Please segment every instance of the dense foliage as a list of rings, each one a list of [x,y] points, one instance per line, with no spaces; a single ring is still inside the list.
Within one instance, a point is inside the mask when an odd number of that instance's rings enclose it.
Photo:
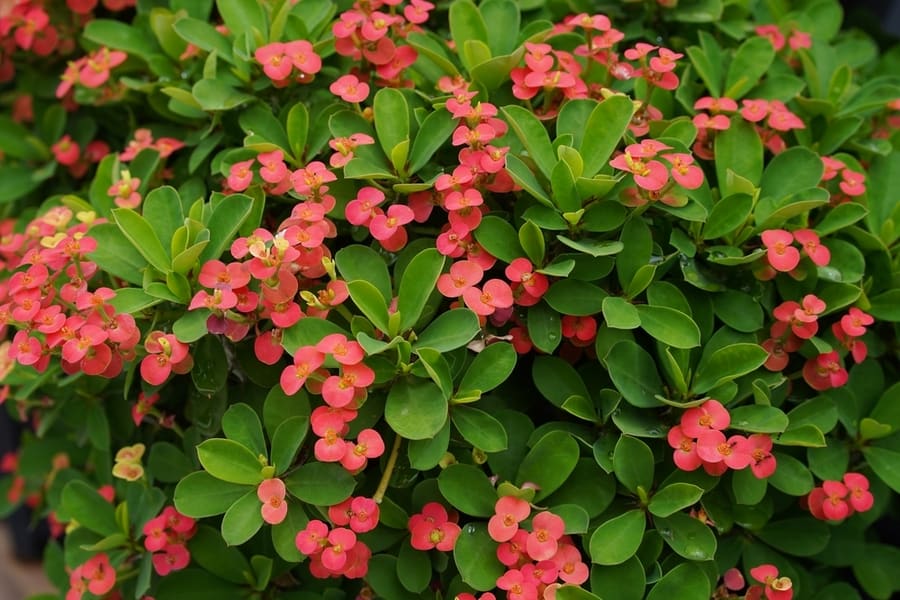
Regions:
[[[0,514],[25,503],[52,528],[45,569],[64,598],[439,599],[680,600],[890,597],[900,589],[896,491],[900,491],[900,385],[898,381],[900,50],[883,51],[861,31],[843,31],[837,0],[463,0],[435,3],[422,0],[15,0],[0,3],[0,272],[0,403],[29,429],[18,453],[3,456]]]

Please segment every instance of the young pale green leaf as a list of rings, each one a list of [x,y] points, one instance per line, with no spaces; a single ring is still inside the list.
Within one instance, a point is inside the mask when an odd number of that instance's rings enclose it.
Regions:
[[[204,111],[224,111],[233,109],[253,101],[255,97],[240,91],[223,81],[209,78],[198,80],[192,88],[192,93],[195,99]]]
[[[254,488],[239,499],[226,511],[222,521],[221,528],[222,537],[229,546],[235,546],[243,544],[256,534],[262,526],[263,521],[260,509],[261,503]]]
[[[630,301],[618,296],[609,296],[602,299],[602,313],[607,326],[611,328],[628,330],[638,328],[641,324],[641,317],[636,308]]]
[[[385,419],[395,432],[407,439],[420,440],[432,437],[441,430],[448,418],[448,402],[438,386],[429,380],[410,377],[396,381],[388,393],[385,409]]]
[[[423,348],[431,348],[440,352],[447,352],[464,346],[474,338],[480,330],[478,318],[473,312],[467,309],[454,309],[441,314],[433,321],[426,328],[418,337],[413,345],[413,351]]]
[[[642,510],[631,510],[619,516],[606,521],[597,528],[591,536],[589,543],[589,552],[592,563],[602,565],[619,565],[634,556],[640,546],[646,526],[646,518]]]
[[[675,482],[662,487],[653,495],[648,506],[650,513],[658,517],[667,517],[696,504],[703,495],[703,488],[693,484],[682,482]]]
[[[122,208],[112,209],[112,214],[118,228],[150,265],[164,273],[168,272],[171,268],[171,259],[156,234],[153,228],[146,219],[132,209]]]
[[[464,513],[478,517],[489,517],[493,515],[497,494],[490,480],[480,468],[470,465],[458,463],[450,466],[443,470],[437,480],[441,495],[454,507]]]
[[[737,50],[729,66],[726,77],[724,95],[730,98],[739,99],[753,88],[767,71],[775,58],[775,51],[770,41],[765,36],[749,37]]]
[[[636,308],[639,315],[641,328],[653,337],[663,343],[676,348],[690,349],[700,345],[700,330],[696,323],[687,315],[677,310],[668,307],[645,305],[637,305]]]
[[[663,384],[656,367],[655,362],[649,353],[633,341],[622,341],[614,345],[606,359],[607,367],[611,379],[628,403],[639,408],[649,408],[663,405],[656,397],[663,391]]]
[[[460,405],[452,408],[450,415],[452,422],[462,437],[476,448],[488,453],[507,450],[508,438],[502,423],[486,412],[469,406]]]
[[[268,19],[262,5],[255,0],[216,0],[216,7],[230,33],[235,36],[246,33],[251,41],[257,33],[265,40],[268,36]]]
[[[573,212],[579,210],[582,204],[576,186],[576,177],[573,173],[569,165],[564,160],[560,160],[553,168],[551,173],[550,180],[554,203],[559,210],[565,212]]]
[[[255,410],[245,403],[237,403],[228,408],[222,418],[222,426],[223,432],[228,439],[238,442],[258,455],[267,456],[266,445],[261,422]]]
[[[621,141],[634,114],[635,106],[631,98],[625,95],[614,95],[600,102],[592,111],[584,126],[584,138],[580,146],[576,146],[584,160],[584,168],[583,177],[590,178],[597,174],[606,164]]]
[[[511,344],[503,342],[499,342],[488,345],[477,355],[467,369],[458,387],[459,392],[474,391],[485,393],[494,389],[506,380],[512,372],[517,362],[517,354]]]
[[[255,485],[264,480],[261,471],[263,466],[258,456],[245,446],[235,441],[218,438],[214,438],[205,441],[197,446],[197,452],[200,462],[209,474],[218,479],[231,483],[251,485]]]
[[[175,506],[181,513],[194,518],[200,518],[213,516],[225,513],[234,502],[247,493],[248,489],[247,485],[231,483],[216,478],[204,471],[198,471],[188,475],[181,480],[175,488],[174,499]]]
[[[397,304],[397,311],[401,314],[400,332],[406,331],[415,325],[421,316],[427,302],[444,267],[445,259],[435,248],[420,251],[409,263],[403,274],[399,288]]]
[[[211,313],[210,309],[202,308],[187,312],[176,320],[172,327],[172,330],[178,340],[184,343],[192,343],[207,335],[208,331],[207,325],[207,321]]]
[[[486,44],[489,40],[487,26],[483,17],[473,1],[469,0],[461,0],[451,4],[448,17],[451,37],[457,49],[462,50],[468,41],[473,40]],[[466,64],[467,70],[476,65]]]
[[[552,431],[540,439],[531,449],[521,462],[516,477],[516,482],[520,485],[530,481],[538,486],[538,490],[535,496],[536,501],[541,500],[563,485],[573,471],[578,461],[580,452],[578,444],[569,433],[562,431]]]
[[[633,493],[639,493],[637,488],[642,488],[645,492],[649,491],[653,484],[654,462],[653,453],[645,443],[633,437],[622,435],[616,445],[613,456],[614,473],[622,484]]]
[[[495,589],[497,579],[502,576],[506,569],[496,556],[496,544],[488,533],[486,525],[482,523],[472,523],[463,528],[457,540],[453,550],[453,559],[463,581],[477,591],[486,591]]]
[[[768,357],[768,353],[757,344],[743,343],[738,343],[723,347],[710,354],[704,356],[697,367],[691,388],[694,393],[701,394],[710,390],[722,384],[754,371],[764,363]]]
[[[340,503],[350,496],[355,486],[355,481],[353,477],[346,469],[335,463],[308,462],[297,469],[284,479],[285,484],[289,493],[302,501],[317,506],[330,506]]]

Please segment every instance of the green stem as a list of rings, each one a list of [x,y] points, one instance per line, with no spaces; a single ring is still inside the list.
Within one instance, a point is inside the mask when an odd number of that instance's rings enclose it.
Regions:
[[[381,503],[387,490],[398,456],[403,437],[398,434],[396,434],[392,448],[386,466],[372,499],[378,504]]]

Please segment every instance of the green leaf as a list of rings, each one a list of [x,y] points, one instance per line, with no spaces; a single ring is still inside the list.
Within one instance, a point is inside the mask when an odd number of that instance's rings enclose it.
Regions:
[[[636,308],[641,320],[641,326],[646,332],[659,341],[676,348],[682,348],[689,349],[700,345],[700,330],[696,323],[687,315],[677,310],[665,306],[639,305]]]
[[[223,81],[215,79],[201,79],[192,86],[192,94],[203,110],[208,111],[224,111],[236,108],[254,100],[254,96],[239,91]]]
[[[536,349],[546,353],[552,353],[562,341],[560,314],[554,310],[544,301],[528,308],[527,322],[529,335]]]
[[[762,76],[767,72],[775,57],[775,50],[768,38],[761,36],[755,36],[747,39],[737,50],[730,64],[726,75],[724,96],[735,99],[739,99],[756,85]]]
[[[298,563],[306,558],[296,547],[296,534],[307,527],[309,520],[301,504],[289,502],[287,514],[284,520],[271,528],[272,543],[279,557],[290,563]]]
[[[559,600],[601,600],[603,598],[570,583],[569,585],[564,585],[556,590],[556,598]]]
[[[607,293],[599,286],[575,279],[563,279],[550,286],[543,298],[550,307],[562,314],[578,316],[589,316],[601,312],[604,303],[607,298]]]
[[[554,208],[554,205],[535,175],[525,162],[513,154],[508,154],[506,158],[506,168],[513,180],[529,194],[543,205],[549,208]]]
[[[776,155],[767,166],[761,180],[760,187],[762,198],[771,196],[782,198],[803,190],[814,187],[820,182],[824,166],[819,156],[807,147],[797,146]]]
[[[207,323],[209,317],[211,313],[208,309],[203,308],[195,310],[188,311],[173,323],[173,332],[179,341],[185,343],[192,343],[206,336],[208,332]]]
[[[228,407],[222,418],[222,428],[226,437],[243,445],[258,455],[266,456],[266,445],[261,423],[256,411],[245,403],[239,403]]]
[[[440,431],[448,417],[448,405],[447,400],[436,385],[430,381],[409,377],[395,382],[388,393],[385,409],[385,419],[392,429],[404,438],[418,440],[432,437]]]
[[[156,480],[168,483],[177,483],[193,471],[193,465],[184,453],[176,446],[170,443],[162,441],[155,441],[150,448],[147,466],[150,472]]]
[[[821,221],[816,225],[814,229],[819,236],[823,237],[841,230],[857,222],[865,217],[868,213],[867,208],[861,204],[853,202],[845,202],[830,209]]]
[[[520,463],[516,478],[519,485],[528,482],[534,483],[539,487],[535,497],[535,501],[541,500],[560,487],[568,478],[573,471],[578,461],[580,452],[578,444],[569,433],[562,431],[553,431],[540,438]]]
[[[408,456],[411,467],[421,471],[426,471],[436,467],[446,453],[449,445],[450,437],[450,423],[449,419],[434,437],[421,440],[410,440],[408,447]]]
[[[235,441],[218,438],[214,438],[205,441],[197,446],[198,457],[205,470],[218,479],[232,483],[254,485],[259,483],[264,479],[261,473],[262,465],[257,455],[245,446]]]
[[[400,283],[397,304],[397,311],[401,314],[400,332],[406,331],[415,325],[419,319],[432,292],[439,276],[444,267],[445,259],[436,249],[432,248],[421,251],[412,258],[404,272]]]
[[[393,159],[395,158],[392,154],[395,148],[404,143],[409,143],[410,135],[409,108],[404,93],[394,88],[382,88],[375,94],[373,104],[375,128],[377,133],[377,138],[385,154]],[[403,152],[392,162],[396,171],[403,172],[407,156],[407,152]]]
[[[497,494],[491,482],[481,469],[471,465],[461,464],[454,464],[443,470],[437,480],[439,489],[444,498],[457,509],[466,514],[479,517],[488,517],[493,516]]]
[[[733,173],[747,179],[754,186],[759,184],[763,170],[763,148],[762,143],[753,125],[741,119],[736,119],[728,129],[717,133],[715,141],[716,173],[722,197],[726,198],[736,193],[748,193],[746,189],[738,189],[729,173]]]
[[[487,412],[468,406],[460,405],[453,408],[450,414],[452,422],[464,439],[477,448],[485,452],[499,452],[507,449],[508,440],[506,431],[501,423]]]
[[[664,575],[648,593],[647,600],[670,600],[674,598],[681,600],[707,600],[710,596],[710,588],[709,581],[704,571],[697,563],[687,562],[678,565]]]
[[[635,108],[633,101],[629,96],[617,94],[602,101],[594,108],[584,125],[584,138],[578,150],[584,159],[584,171],[581,175],[586,178],[593,177],[605,166],[622,139],[631,121]]]
[[[587,238],[582,238],[578,240],[574,240],[562,235],[557,235],[557,240],[566,246],[573,249],[593,257],[607,256],[620,253],[625,248],[621,241],[607,240],[598,240]]]
[[[497,579],[502,576],[506,569],[496,556],[496,544],[489,535],[485,523],[471,523],[462,528],[453,550],[453,558],[462,579],[466,584],[479,591],[489,591],[495,588]]]
[[[586,513],[589,518],[597,517],[609,506],[616,496],[616,483],[615,478],[603,471],[593,458],[581,458],[567,481],[552,494],[543,501],[544,505],[553,507],[561,505],[575,505],[581,507]]]
[[[745,343],[738,343],[723,347],[710,354],[704,355],[699,364],[692,383],[692,391],[699,394],[706,392],[726,382],[747,374],[753,371],[762,365],[768,357],[768,353],[757,344]]]
[[[447,110],[438,109],[433,112],[429,113],[422,122],[417,133],[409,155],[409,167],[408,171],[411,176],[427,165],[437,150],[441,148],[457,126],[458,122]]]
[[[750,333],[755,333],[763,328],[764,314],[761,304],[756,299],[745,293],[737,290],[730,289],[721,293],[712,295],[713,306],[716,316],[731,328],[741,332]]]
[[[656,364],[650,354],[635,342],[626,340],[615,344],[606,359],[609,375],[616,387],[628,403],[639,408],[649,408],[663,405],[655,396],[663,392],[663,385],[656,368]]]
[[[308,109],[304,103],[297,101],[288,112],[286,123],[286,132],[290,150],[294,157],[298,160],[305,156],[306,147],[309,134],[310,118]]]
[[[690,560],[704,561],[714,559],[717,545],[716,537],[707,525],[685,513],[675,513],[668,517],[657,517],[654,521],[658,532],[665,542],[679,555]]]
[[[869,446],[862,449],[867,462],[877,476],[895,492],[900,494],[900,452],[884,448],[873,446]]]
[[[609,296],[602,299],[602,313],[607,326],[614,329],[623,329],[628,330],[637,328],[641,323],[640,315],[634,305],[624,298],[617,296]]]
[[[241,589],[233,584],[225,581],[204,569],[188,568],[181,571],[173,572],[168,576],[160,580],[159,586],[154,596],[157,600],[180,600],[186,597],[196,600],[218,600],[222,598],[234,597],[241,595]]]
[[[429,554],[413,548],[408,541],[401,544],[397,558],[397,576],[404,588],[412,593],[423,593],[431,582],[432,566]]]
[[[633,437],[622,435],[616,445],[613,456],[614,475],[631,493],[638,494],[638,488],[642,488],[646,493],[653,487],[654,461],[653,452],[645,443]]]
[[[527,220],[520,228],[518,232],[519,243],[525,251],[532,263],[539,265],[544,262],[545,248],[545,242],[542,230],[533,221]]]
[[[303,465],[289,475],[284,481],[289,492],[301,501],[317,506],[332,506],[341,502],[348,498],[352,493],[356,483],[353,477],[346,469],[335,463],[310,462]]]
[[[489,253],[505,262],[510,263],[517,258],[526,257],[520,246],[517,232],[506,219],[490,215],[483,218],[474,233],[476,239]]]
[[[453,309],[439,315],[418,337],[413,346],[414,351],[420,348],[431,348],[440,352],[447,352],[464,346],[476,336],[480,330],[478,318],[473,312],[467,309]]]
[[[590,582],[592,589],[602,590],[608,600],[643,600],[646,587],[646,577],[644,569],[638,556],[633,556],[627,560],[617,565],[605,566],[596,565],[591,568]]]
[[[667,517],[696,504],[703,495],[703,488],[689,483],[675,482],[660,488],[652,497],[648,506],[650,513],[657,517]]]
[[[422,348],[417,351],[420,360],[414,364],[411,372],[415,375],[422,377],[428,377],[437,385],[445,399],[449,400],[452,393],[452,377],[449,364],[440,352],[430,348]]]
[[[529,156],[535,163],[542,174],[549,180],[553,170],[558,161],[547,131],[543,124],[529,109],[516,105],[501,107],[501,111],[509,123],[512,130],[520,140],[527,151]]]
[[[253,144],[273,144],[285,152],[290,152],[290,142],[285,128],[278,119],[267,106],[256,104],[241,112],[238,121],[240,126],[248,136],[244,141],[245,146]],[[298,103],[294,108],[303,105]]]
[[[146,60],[160,51],[146,33],[144,29],[131,26],[123,22],[107,19],[91,19],[85,26],[82,35],[87,39],[100,45],[115,49],[124,51],[128,54],[140,57]]]
[[[380,293],[376,287],[367,281],[361,279],[352,281],[347,284],[350,296],[354,303],[372,324],[380,330],[384,332],[390,332],[389,322],[388,307]]]
[[[200,392],[206,394],[213,394],[223,389],[227,382],[228,372],[228,357],[220,339],[216,336],[203,336],[198,340],[193,349],[194,363],[191,373],[191,378],[195,388]]]
[[[70,520],[74,520],[84,527],[103,536],[108,536],[121,531],[116,521],[113,505],[108,502],[91,486],[80,480],[72,480],[63,487],[60,504],[61,508]]]
[[[767,479],[758,479],[749,468],[732,472],[732,487],[736,502],[743,505],[755,505],[760,503],[765,495],[768,487]]]
[[[646,519],[644,513],[639,510],[631,510],[601,524],[590,537],[589,548],[592,563],[602,565],[619,565],[635,555],[641,543],[646,525]]]
[[[307,434],[309,426],[309,418],[304,416],[293,416],[284,421],[276,428],[272,439],[270,464],[275,467],[276,476],[283,474],[292,464]]]
[[[787,494],[794,496],[801,496],[810,492],[814,487],[813,477],[803,462],[790,455],[780,452],[775,454],[777,466],[775,472],[768,479],[770,485]]]
[[[390,273],[384,260],[376,251],[369,247],[360,245],[352,245],[341,248],[335,255],[335,261],[339,272],[346,281],[364,280],[375,286],[380,293],[385,303],[389,303],[393,297]]]
[[[807,518],[794,518],[768,522],[764,527],[754,532],[757,537],[779,551],[794,556],[814,556],[826,548],[831,536],[831,530],[827,523]]]
[[[214,516],[224,513],[233,503],[246,494],[248,489],[246,485],[229,483],[216,478],[204,471],[198,471],[188,475],[181,480],[175,488],[174,499],[175,507],[182,513],[193,518],[200,518]]]
[[[112,209],[112,214],[117,226],[123,234],[146,260],[150,264],[158,270],[165,273],[171,270],[171,259],[150,224],[143,217],[133,210],[124,208]]]
[[[268,19],[262,6],[254,0],[215,0],[218,11],[231,34],[236,37],[244,33],[248,35],[249,39],[253,40],[257,34],[266,40],[268,36]]]
[[[751,195],[744,193],[736,193],[722,199],[714,204],[703,230],[703,239],[708,240],[720,238],[733,232],[746,223],[751,214],[753,207],[753,199]]]
[[[788,426],[789,421],[787,415],[776,407],[761,405],[747,405],[731,409],[731,428],[753,433],[779,433],[784,431]]]
[[[231,245],[240,228],[251,213],[253,208],[253,200],[250,196],[243,194],[232,194],[218,204],[206,224],[210,234],[210,242],[204,249],[199,258],[199,265],[211,260],[219,258]]]
[[[261,503],[254,488],[239,499],[226,511],[221,524],[222,537],[229,546],[241,545],[253,537],[263,524],[260,508]]]
[[[485,349],[478,353],[467,369],[458,387],[459,392],[472,391],[477,391],[485,393],[494,389],[506,380],[512,372],[517,362],[517,354],[511,344],[500,342],[488,345]]]
[[[413,600],[418,597],[408,592],[399,579],[398,572],[401,568],[397,557],[385,554],[380,554],[373,557],[368,564],[367,581],[378,597],[402,600]]]
[[[887,600],[895,595],[900,589],[900,578],[895,567],[900,559],[900,552],[895,545],[868,543],[853,562],[852,566],[854,575],[865,592],[872,597],[881,600]]]

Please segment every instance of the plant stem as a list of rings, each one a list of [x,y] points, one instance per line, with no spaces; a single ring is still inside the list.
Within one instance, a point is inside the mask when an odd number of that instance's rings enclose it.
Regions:
[[[385,494],[397,460],[402,440],[402,436],[396,434],[391,452],[380,481],[372,499],[378,504],[381,503]]]

